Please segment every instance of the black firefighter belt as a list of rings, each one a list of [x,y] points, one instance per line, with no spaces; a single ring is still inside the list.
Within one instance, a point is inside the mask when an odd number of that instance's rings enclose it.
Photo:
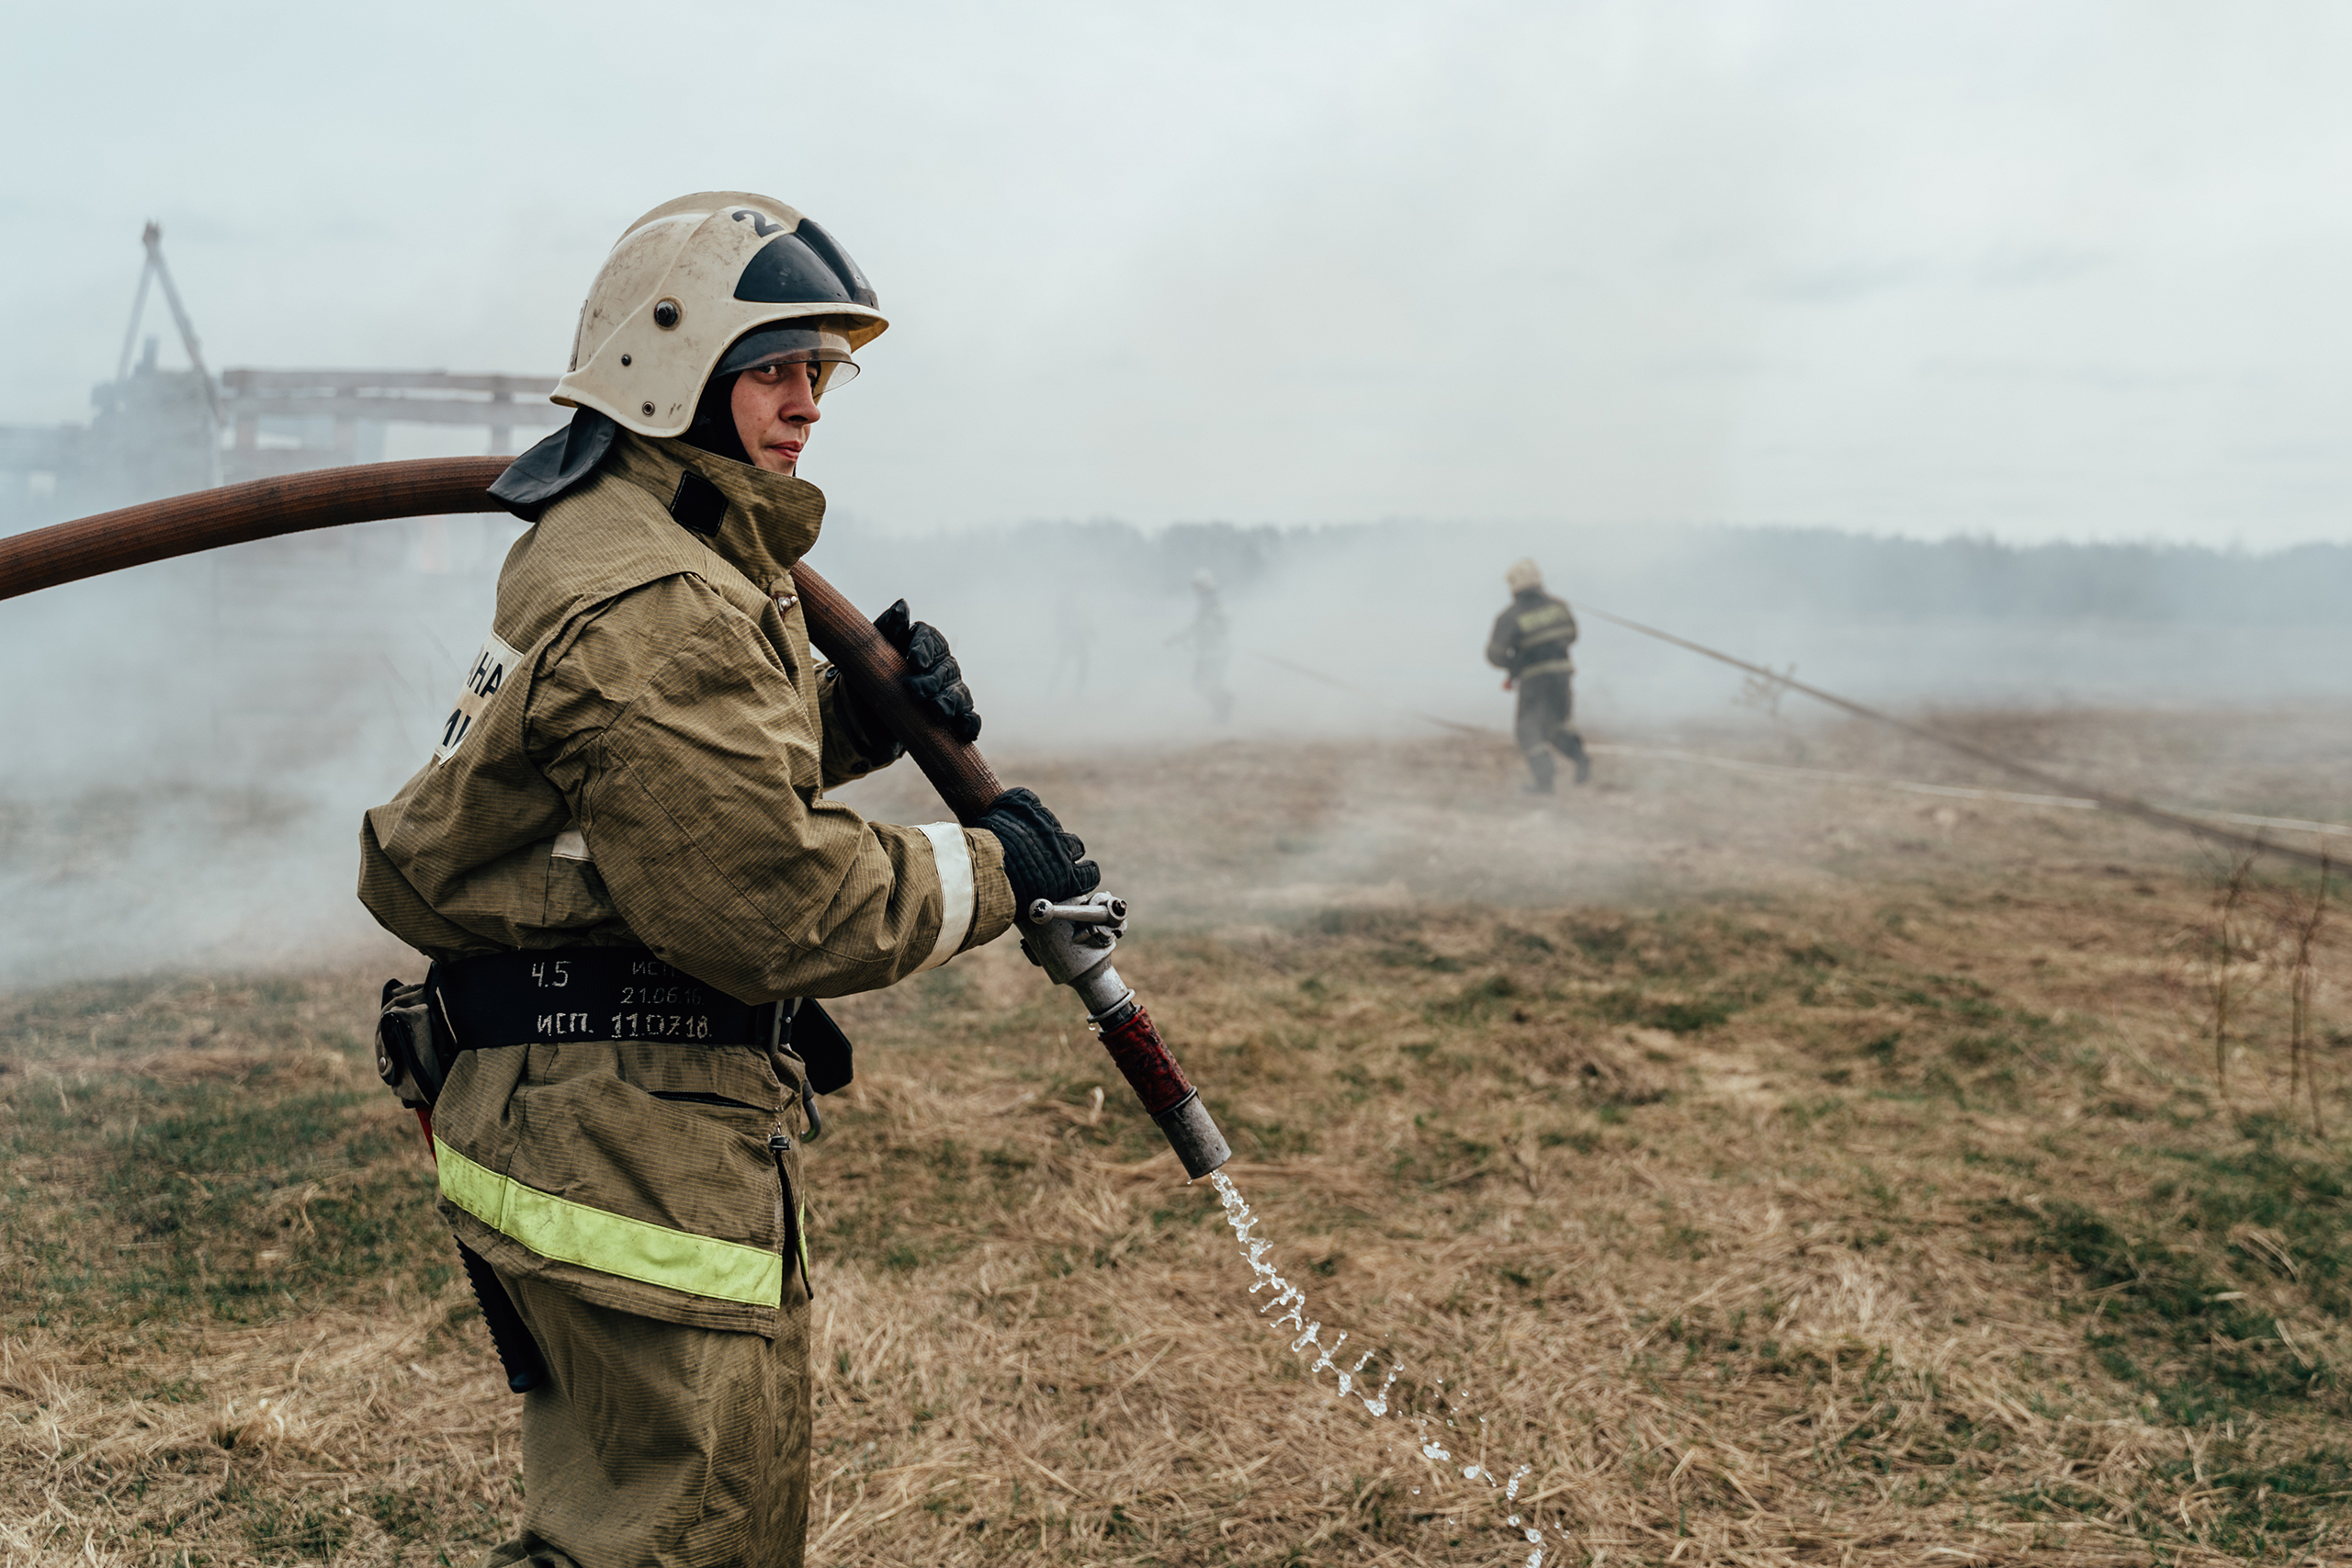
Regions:
[[[433,965],[421,987],[387,982],[379,1026],[379,1070],[406,1102],[430,1107],[458,1052],[520,1044],[619,1041],[714,1046],[744,1044],[792,1050],[804,1063],[808,1089],[828,1095],[851,1082],[854,1068],[851,1044],[818,1003],[805,998],[757,1005],[742,1003],[637,947],[579,947],[492,954]]]
[[[607,1041],[651,1041],[707,1044],[767,1044],[774,1035],[773,1005],[742,1004],[639,948],[578,947],[492,954],[435,965],[426,987],[436,1017],[459,1050],[519,1044]]]

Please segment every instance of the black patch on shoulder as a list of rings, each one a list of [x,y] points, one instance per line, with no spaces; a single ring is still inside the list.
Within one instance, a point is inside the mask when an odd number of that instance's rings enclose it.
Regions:
[[[718,532],[723,522],[728,504],[724,492],[713,483],[690,468],[682,473],[675,493],[667,510],[677,523],[698,535],[711,537]]]

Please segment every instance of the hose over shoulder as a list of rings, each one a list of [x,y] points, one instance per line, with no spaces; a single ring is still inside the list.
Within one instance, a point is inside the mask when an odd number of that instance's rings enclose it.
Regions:
[[[858,698],[896,734],[944,801],[965,825],[976,823],[1004,788],[977,747],[950,731],[937,715],[914,704],[901,683],[906,660],[860,612],[803,561],[791,568],[814,645],[852,681]]]
[[[334,468],[229,486],[140,504],[0,539],[0,601],[117,570],[224,547],[343,525],[401,518],[505,510],[488,491],[512,459],[485,457],[411,460]],[[859,611],[803,562],[794,569],[814,644],[855,683],[863,699],[886,719],[959,818],[974,821],[1002,789],[980,752],[907,699],[899,682],[905,663]]]
[[[503,510],[487,491],[512,460],[502,457],[413,460],[322,469],[237,484],[140,504],[0,539],[0,600],[124,569],[233,545],[331,526],[396,518]]]
[[[0,539],[0,601],[131,567],[229,546],[336,525],[405,517],[504,510],[488,490],[509,465],[503,457],[418,460],[338,468],[217,489],[134,506]],[[967,824],[977,821],[1003,789],[978,748],[950,730],[938,714],[911,701],[901,682],[906,660],[865,615],[803,561],[792,569],[813,644],[852,681],[861,699],[893,729],[952,810]],[[1193,1178],[1217,1168],[1230,1157],[1230,1148],[1139,1006],[1103,1038]],[[485,1265],[474,1277],[514,1388],[525,1389],[539,1373],[519,1318],[507,1335],[496,1310],[505,1298]]]

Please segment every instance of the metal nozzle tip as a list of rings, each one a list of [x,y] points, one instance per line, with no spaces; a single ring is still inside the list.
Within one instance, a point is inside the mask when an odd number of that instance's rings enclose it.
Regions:
[[[1195,1090],[1179,1104],[1153,1118],[1186,1168],[1188,1179],[1197,1179],[1212,1173],[1232,1159],[1232,1151]]]

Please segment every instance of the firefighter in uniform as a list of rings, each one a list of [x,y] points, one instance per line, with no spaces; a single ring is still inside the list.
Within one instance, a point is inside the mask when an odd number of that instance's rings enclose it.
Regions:
[[[488,1564],[800,1564],[808,1509],[808,1256],[799,1149],[814,1111],[790,1023],[809,999],[884,987],[999,936],[1029,897],[1073,897],[1095,885],[1095,867],[1033,794],[1008,791],[975,828],[868,822],[826,792],[896,758],[900,749],[811,651],[792,568],[817,539],[825,499],[793,472],[825,393],[856,373],[853,354],[886,329],[873,289],[830,233],[772,197],[718,191],[664,204],[628,227],[592,286],[556,400],[577,408],[571,423],[514,463],[493,491],[531,525],[504,561],[492,626],[427,764],[363,825],[360,897],[385,927],[435,961],[428,999],[453,1053],[431,1114],[441,1214],[504,1289],[545,1362],[523,1405],[524,1518]],[[876,624],[909,658],[909,692],[971,739],[979,725],[952,653],[899,603]]]
[[[1230,620],[1223,606],[1215,576],[1205,569],[1195,571],[1191,583],[1196,596],[1196,617],[1189,626],[1168,640],[1170,645],[1190,645],[1193,658],[1192,682],[1194,690],[1209,705],[1214,722],[1221,725],[1229,721],[1234,701],[1229,683],[1231,659]]]
[[[1505,578],[1514,598],[1495,622],[1486,654],[1488,663],[1506,671],[1504,690],[1518,690],[1515,736],[1533,776],[1529,793],[1548,794],[1554,790],[1555,765],[1551,753],[1555,749],[1574,763],[1576,784],[1589,780],[1591,767],[1581,739],[1570,723],[1573,708],[1571,683],[1574,668],[1569,650],[1579,633],[1571,607],[1544,591],[1540,570],[1532,559],[1522,558],[1510,568]]]

